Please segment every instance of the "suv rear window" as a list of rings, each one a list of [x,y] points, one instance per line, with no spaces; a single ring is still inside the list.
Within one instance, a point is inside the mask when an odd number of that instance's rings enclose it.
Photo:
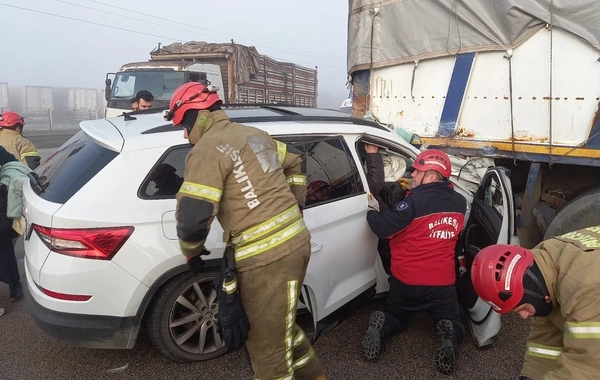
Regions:
[[[64,204],[92,178],[119,154],[100,146],[90,139],[84,132],[80,131],[65,143],[40,166],[35,171],[39,177],[41,188],[37,186],[31,186],[41,198],[51,202]]]

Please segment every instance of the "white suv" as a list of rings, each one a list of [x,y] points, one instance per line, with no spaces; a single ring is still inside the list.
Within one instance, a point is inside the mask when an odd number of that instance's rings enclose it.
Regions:
[[[36,170],[38,176],[25,185],[25,267],[28,289],[27,304],[39,327],[48,334],[76,345],[97,348],[133,348],[141,327],[145,326],[154,345],[167,356],[180,361],[207,360],[226,352],[216,329],[217,299],[211,284],[217,275],[224,246],[221,228],[215,219],[206,244],[210,252],[204,274],[196,275],[189,272],[176,240],[175,195],[182,180],[185,158],[191,146],[184,140],[182,131],[165,122],[159,110],[148,110],[109,119],[81,122],[81,130]],[[232,120],[263,129],[279,140],[294,146],[304,152],[309,182],[324,181],[329,185],[328,201],[307,202],[303,216],[312,236],[312,254],[302,291],[302,306],[312,314],[318,336],[334,313],[361,294],[371,295],[388,291],[387,278],[377,252],[377,241],[366,222],[368,185],[363,164],[365,155],[363,141],[383,146],[382,154],[404,160],[408,168],[418,153],[417,149],[383,126],[336,111],[296,107],[255,106],[225,109]],[[462,192],[472,202],[468,244],[481,247],[496,242],[508,242],[514,235],[512,198],[509,180],[501,169],[489,169],[483,181],[484,186],[474,195]]]

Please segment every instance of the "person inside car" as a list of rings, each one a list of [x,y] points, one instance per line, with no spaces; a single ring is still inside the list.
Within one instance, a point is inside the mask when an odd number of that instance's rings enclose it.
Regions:
[[[384,340],[407,329],[415,313],[425,311],[433,316],[440,344],[434,356],[435,365],[444,375],[453,373],[456,365],[457,345],[464,338],[465,329],[460,317],[459,308],[455,286],[455,247],[464,223],[466,208],[466,199],[455,191],[449,179],[451,172],[451,161],[444,152],[432,149],[420,153],[413,164],[411,188],[405,199],[384,212],[379,212],[379,204],[375,198],[370,197],[367,221],[373,232],[381,239],[390,239],[391,253],[391,265],[390,288],[385,311],[376,311],[371,314],[368,329],[362,341],[362,352],[367,361],[374,362],[380,358]]]
[[[331,186],[326,182],[322,180],[318,180],[311,183],[307,186],[307,201],[315,202],[319,202],[326,201],[331,199]]]
[[[151,180],[155,182],[155,187],[157,190],[153,195],[157,196],[161,196],[174,195],[178,192],[183,182],[183,178],[176,174],[177,169],[171,165],[162,163],[158,166],[151,176]]]

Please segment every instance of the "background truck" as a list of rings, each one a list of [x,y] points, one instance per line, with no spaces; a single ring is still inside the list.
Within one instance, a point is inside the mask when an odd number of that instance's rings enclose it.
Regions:
[[[348,69],[353,86],[353,115],[373,117],[382,123],[402,128],[419,136],[421,142],[459,156],[493,158],[496,165],[510,169],[521,245],[531,248],[543,239],[587,226],[600,224],[600,8],[598,0],[448,0],[426,1],[409,0],[378,2],[351,0],[349,9],[348,50]]]
[[[233,43],[227,44],[222,43],[188,42],[183,44],[175,43],[165,46],[160,45],[150,53],[150,61],[131,63],[122,66],[116,74],[107,73],[105,95],[107,102],[106,117],[112,117],[131,109],[131,100],[139,90],[149,90],[155,98],[154,107],[167,106],[175,89],[182,84],[191,81],[207,80],[220,88],[219,94],[226,103],[264,103],[268,104],[283,103],[312,107],[316,107],[318,91],[317,69],[303,67],[293,63],[281,62],[260,54],[255,48]],[[114,81],[108,76],[115,75]]]
[[[0,83],[0,112],[11,110],[24,116],[27,125],[26,130],[33,129],[77,129],[80,121],[102,118],[104,113],[104,103],[101,89],[70,87],[58,87],[23,85]]]

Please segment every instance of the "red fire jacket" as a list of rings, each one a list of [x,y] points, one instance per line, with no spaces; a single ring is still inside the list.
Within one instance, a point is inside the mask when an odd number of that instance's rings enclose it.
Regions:
[[[391,250],[391,270],[394,277],[406,284],[412,285],[442,286],[455,284],[455,247],[460,233],[463,227],[466,208],[466,201],[464,197],[455,191],[453,185],[449,182],[436,182],[418,186],[410,192],[404,200],[397,204],[393,208],[382,213],[372,210],[367,213],[367,220],[371,229],[380,239],[389,238]]]

